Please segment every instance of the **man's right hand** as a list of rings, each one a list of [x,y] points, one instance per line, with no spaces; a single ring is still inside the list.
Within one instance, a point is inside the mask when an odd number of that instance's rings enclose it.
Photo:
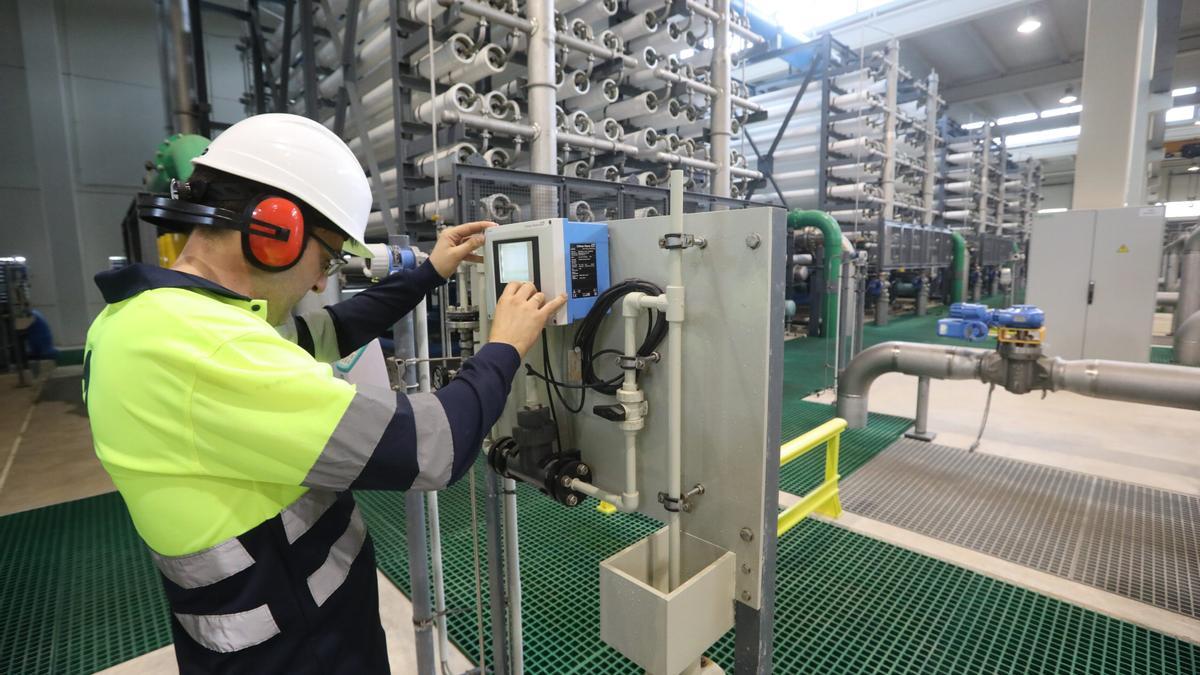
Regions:
[[[489,341],[508,344],[514,347],[523,358],[536,341],[547,322],[566,302],[566,295],[561,295],[549,301],[530,282],[515,282],[507,285],[497,301]]]

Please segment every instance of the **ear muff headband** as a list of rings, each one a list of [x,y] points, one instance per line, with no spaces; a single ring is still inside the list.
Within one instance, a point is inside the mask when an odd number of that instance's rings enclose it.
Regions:
[[[149,223],[169,231],[186,233],[196,226],[241,231],[243,253],[252,264],[267,271],[283,271],[295,265],[299,261],[308,240],[303,210],[292,200],[274,195],[264,195],[252,200],[250,205],[242,215],[227,209],[194,203],[161,195],[142,193],[137,196],[136,205],[139,218]]]

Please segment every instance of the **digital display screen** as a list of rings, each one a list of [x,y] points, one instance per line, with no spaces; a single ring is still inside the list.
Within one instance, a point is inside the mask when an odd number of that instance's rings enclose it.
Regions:
[[[536,260],[534,242],[529,240],[502,242],[498,243],[496,248],[499,271],[499,282],[502,286],[512,282],[535,282],[535,270]]]

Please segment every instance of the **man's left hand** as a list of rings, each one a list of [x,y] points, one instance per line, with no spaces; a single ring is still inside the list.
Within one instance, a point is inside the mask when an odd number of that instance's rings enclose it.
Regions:
[[[483,221],[479,221],[447,228],[440,233],[434,248],[429,257],[431,263],[442,278],[449,279],[456,271],[459,265],[465,260],[481,261],[481,257],[470,254],[482,246],[485,240],[483,233],[487,228],[495,227],[498,223]]]

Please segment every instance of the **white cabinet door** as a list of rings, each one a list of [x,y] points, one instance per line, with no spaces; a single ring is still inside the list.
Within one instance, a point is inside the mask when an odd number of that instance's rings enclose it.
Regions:
[[[1087,326],[1083,344],[1083,357],[1090,358],[1145,362],[1149,359],[1155,302],[1160,264],[1164,219],[1162,207],[1134,207],[1096,211],[1095,235],[1091,258],[1092,300],[1087,312]]]
[[[1034,220],[1030,246],[1026,302],[1040,307],[1046,313],[1046,337],[1043,347],[1045,354],[1071,359],[1081,358],[1088,315],[1087,294],[1091,263],[1090,259],[1096,211],[1073,211],[1062,213],[1040,215]]]

